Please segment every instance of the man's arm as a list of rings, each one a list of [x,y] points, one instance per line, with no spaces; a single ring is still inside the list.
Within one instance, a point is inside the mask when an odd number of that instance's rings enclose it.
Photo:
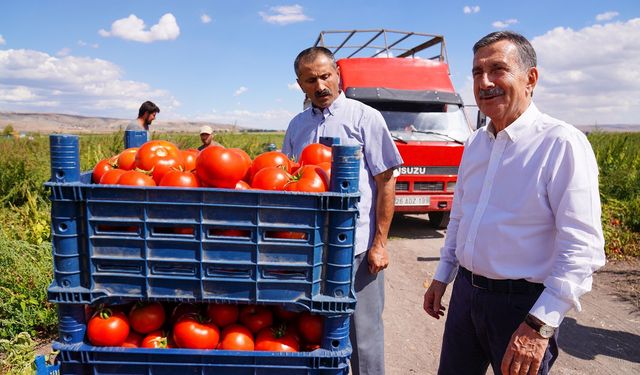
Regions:
[[[388,254],[386,247],[389,229],[393,217],[395,202],[395,186],[396,178],[394,175],[394,169],[390,169],[373,177],[377,185],[376,208],[376,218],[374,239],[371,247],[368,252],[369,270],[373,275],[388,267],[389,262]]]
[[[558,143],[557,151],[549,158],[556,163],[548,166],[549,180],[547,191],[549,202],[555,218],[556,236],[553,266],[550,274],[544,281],[545,289],[530,311],[531,315],[541,322],[554,327],[558,327],[568,310],[573,307],[580,311],[579,297],[591,289],[591,274],[605,263],[603,246],[604,242],[600,219],[600,203],[598,189],[598,168],[591,146],[582,134],[572,133]],[[503,374],[537,374],[541,362],[548,344],[548,339],[543,338],[533,329],[523,322],[513,335],[505,353],[501,366]]]

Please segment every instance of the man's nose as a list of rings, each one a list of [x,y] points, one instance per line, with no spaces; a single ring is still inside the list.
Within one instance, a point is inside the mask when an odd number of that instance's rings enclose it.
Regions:
[[[490,88],[494,86],[494,84],[487,73],[483,73],[475,76],[475,80],[477,84],[481,89]]]

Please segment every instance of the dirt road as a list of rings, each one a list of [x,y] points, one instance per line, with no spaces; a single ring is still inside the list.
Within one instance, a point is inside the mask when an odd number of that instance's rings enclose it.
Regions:
[[[436,320],[427,316],[422,309],[424,289],[423,284],[426,275],[433,275],[439,258],[439,249],[444,241],[444,231],[430,229],[425,216],[399,216],[394,219],[390,236],[391,265],[386,272],[386,297],[384,317],[385,322],[386,374],[391,375],[424,374],[436,374],[444,323],[444,319]],[[610,263],[594,276],[594,289],[582,298],[582,313],[571,311],[562,323],[559,342],[561,353],[551,373],[558,374],[640,374],[640,308],[638,287],[640,283],[640,262],[626,263],[622,264]],[[448,304],[451,287],[443,299]]]

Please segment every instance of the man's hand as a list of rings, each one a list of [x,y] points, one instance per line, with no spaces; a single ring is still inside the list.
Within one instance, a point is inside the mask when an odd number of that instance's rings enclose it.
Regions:
[[[388,267],[389,259],[387,251],[385,247],[380,245],[374,245],[369,249],[368,254],[369,271],[371,274],[375,274],[384,269]]]
[[[444,311],[447,309],[441,304],[442,297],[447,287],[447,284],[436,280],[433,280],[425,293],[424,298],[424,303],[423,307],[427,314],[437,319],[444,315]]]
[[[525,374],[537,375],[542,360],[548,344],[548,339],[543,338],[534,330],[525,323],[521,323],[517,330],[513,334],[502,361],[501,368],[502,375],[527,375]]]

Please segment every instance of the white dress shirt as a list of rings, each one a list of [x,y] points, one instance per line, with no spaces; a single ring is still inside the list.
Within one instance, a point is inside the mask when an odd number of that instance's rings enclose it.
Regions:
[[[435,279],[448,284],[454,280],[459,264],[476,274],[493,279],[521,279],[544,284],[545,289],[529,313],[549,325],[557,327],[572,306],[580,311],[579,297],[591,289],[592,273],[605,263],[598,183],[598,167],[591,147],[585,135],[573,126],[541,113],[532,102],[528,109],[514,122],[494,136],[490,125],[475,132],[467,141],[459,170],[450,222]]]

